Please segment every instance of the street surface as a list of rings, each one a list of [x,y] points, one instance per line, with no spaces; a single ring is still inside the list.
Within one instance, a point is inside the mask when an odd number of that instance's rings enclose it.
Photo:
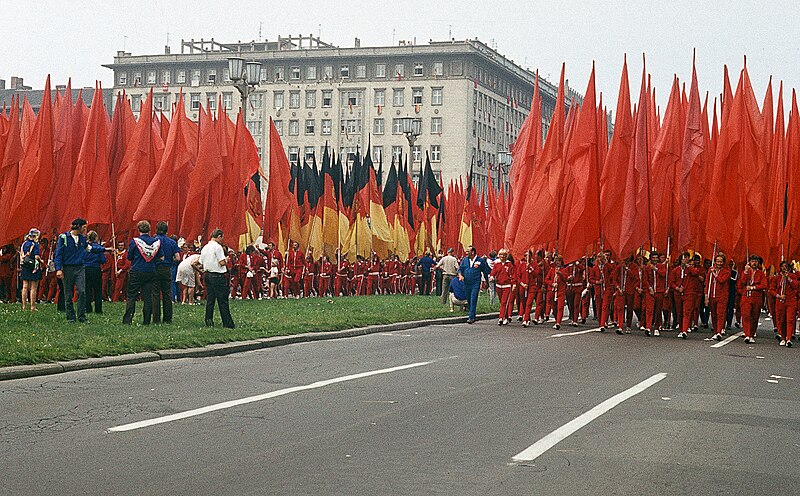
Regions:
[[[690,334],[686,342],[666,332],[660,338],[584,331],[597,326],[522,328],[518,321],[501,328],[492,320],[472,325],[460,324],[293,345],[215,358],[171,360],[115,368],[91,370],[0,383],[0,494],[7,495],[498,495],[743,494],[796,495],[800,489],[800,346],[782,349],[772,337],[771,323],[762,321],[756,345],[745,345],[741,337],[714,348],[708,331]]]

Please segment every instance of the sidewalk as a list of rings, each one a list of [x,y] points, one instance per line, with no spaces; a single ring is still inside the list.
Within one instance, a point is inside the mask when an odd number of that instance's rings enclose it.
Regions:
[[[280,336],[244,341],[216,344],[196,348],[172,349],[104,357],[30,365],[13,366],[0,368],[0,381],[56,374],[80,370],[137,364],[161,360],[188,358],[212,357],[304,342],[354,337],[383,332],[398,331],[433,325],[466,323],[467,316],[441,318],[371,326],[331,332],[315,332],[286,336]],[[477,315],[477,320],[485,320],[497,318],[497,313]]]

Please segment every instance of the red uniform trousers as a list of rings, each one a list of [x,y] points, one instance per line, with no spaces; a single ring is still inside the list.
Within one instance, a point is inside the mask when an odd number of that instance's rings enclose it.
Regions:
[[[122,275],[117,276],[115,286],[114,293],[112,297],[112,302],[125,301],[127,298],[127,292],[128,272],[122,272]]]
[[[613,318],[611,314],[614,307],[615,297],[615,292],[611,289],[606,289],[602,294],[601,311],[600,326],[602,327],[606,326],[608,322]]]
[[[338,274],[334,276],[334,296],[347,295],[348,291],[347,277],[344,275],[340,275]]]
[[[520,309],[520,314],[524,322],[529,322],[531,319],[531,313],[533,302],[535,298],[535,291],[530,289],[526,286],[518,285],[518,291],[522,299],[522,305]]]
[[[546,289],[541,286],[537,286],[533,291],[536,304],[535,311],[535,319],[540,322],[544,319],[546,307],[545,301],[546,295]]]
[[[664,292],[657,292],[651,295],[648,290],[644,295],[645,319],[645,328],[651,330],[660,329],[662,325],[662,308],[664,301]]]
[[[547,311],[547,315],[555,314],[555,323],[560,325],[563,319],[564,313],[564,308],[566,301],[566,292],[564,288],[560,288],[556,291],[551,288],[547,292],[546,299]]]
[[[320,276],[318,283],[319,291],[319,296],[326,296],[328,292],[330,285],[331,277],[328,275]]]
[[[307,299],[310,295],[314,285],[314,274],[306,273],[303,277],[303,294]]]
[[[510,319],[513,308],[512,289],[510,284],[506,285],[495,285],[500,302],[499,315],[499,319]]]
[[[632,325],[632,320],[634,308],[634,300],[635,294],[630,292],[620,294],[615,292],[614,303],[614,316],[618,326],[620,328],[624,325],[629,329]]]
[[[367,294],[372,295],[376,295],[379,291],[379,284],[380,278],[379,273],[369,273],[367,281]]]
[[[796,324],[798,303],[796,298],[788,298],[783,302],[775,298],[776,316],[776,325],[780,335],[783,340],[790,341],[793,339]]]
[[[244,277],[242,285],[241,296],[242,299],[256,299],[258,296],[258,286],[256,276],[252,277]],[[235,290],[232,285],[232,295],[235,295]],[[234,276],[234,279],[239,279],[238,277]]]
[[[699,316],[699,305],[702,295],[685,292],[683,296],[683,310],[681,326],[681,332],[685,332],[696,324]]]
[[[751,296],[743,295],[741,299],[742,327],[745,337],[753,337],[756,331],[758,323],[758,320],[763,303],[763,291],[750,291]]]
[[[672,320],[671,319],[673,308],[673,292],[668,290],[664,295],[662,306],[662,321],[661,326],[664,327],[668,326]]]
[[[684,300],[685,298],[683,294],[673,290],[673,327],[678,330],[683,331],[682,325],[684,308]]]
[[[709,302],[711,326],[714,333],[717,334],[721,333],[725,327],[727,308],[728,298],[728,294],[719,294],[718,296],[709,298]]]
[[[366,275],[361,274],[356,276],[356,295],[366,295],[367,290],[367,286]]]

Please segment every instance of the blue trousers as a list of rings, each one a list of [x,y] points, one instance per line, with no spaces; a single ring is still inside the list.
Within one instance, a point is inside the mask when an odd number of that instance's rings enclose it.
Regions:
[[[479,280],[477,283],[471,284],[465,284],[465,293],[466,293],[469,306],[469,320],[476,320],[476,313],[478,298],[481,284]]]

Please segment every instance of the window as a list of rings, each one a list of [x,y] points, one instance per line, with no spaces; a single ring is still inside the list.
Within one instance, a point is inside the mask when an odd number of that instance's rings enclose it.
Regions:
[[[349,78],[350,71],[349,70],[349,65],[344,65],[340,66],[340,77],[343,78]]]
[[[423,76],[423,71],[424,73],[423,67],[424,67],[422,63],[415,63],[414,70],[414,76],[418,77]]]
[[[306,90],[305,95],[305,104],[306,108],[312,108],[316,107],[316,97],[317,91],[315,90]]]
[[[443,88],[431,88],[431,105],[442,105],[443,101]]]
[[[382,163],[383,159],[383,146],[373,146],[373,162],[376,163]],[[377,179],[382,180],[382,177]]]
[[[385,126],[383,118],[375,118],[374,120],[373,133],[377,135],[381,135],[384,134],[384,126]]]
[[[212,85],[217,83],[216,82],[216,70],[214,69],[209,69],[207,73],[207,83]]]
[[[132,95],[131,98],[131,108],[133,112],[139,112],[141,109],[141,96],[139,95]]]
[[[294,120],[289,120],[289,135],[291,136],[295,136],[299,135],[299,120],[293,119]]]
[[[404,77],[404,64],[396,64],[394,70],[394,77],[395,77],[399,79],[403,77]]]
[[[290,91],[289,94],[290,98],[289,103],[289,108],[299,108],[300,106],[300,91]]]
[[[186,71],[184,70],[179,70],[177,73],[177,79],[176,83],[179,84],[185,84],[186,82]]]
[[[252,136],[261,136],[263,133],[263,121],[247,121],[246,126],[250,132]]]
[[[277,81],[282,81],[285,79],[285,75],[284,66],[275,66],[274,71],[274,80]]]
[[[305,122],[305,134],[308,135],[314,135],[315,133],[315,120],[313,119],[307,119]]]
[[[456,76],[462,76],[463,74],[463,65],[462,61],[451,61],[450,66],[450,71],[451,75]]]
[[[276,110],[284,108],[284,92],[282,91],[276,91],[273,95],[273,106]]]
[[[360,105],[359,95],[359,91],[349,91],[343,93],[342,104],[343,107],[347,107],[358,106]]]
[[[361,134],[361,127],[360,125],[361,121],[356,119],[346,119],[341,121],[341,134]]]
[[[207,105],[209,111],[216,111],[217,109],[217,94],[215,93],[206,93],[206,97]]]
[[[298,163],[299,161],[299,147],[295,146],[290,146],[288,149],[288,159],[290,163]]]
[[[441,146],[439,145],[431,145],[430,154],[430,158],[432,162],[440,162],[441,160]]]
[[[423,89],[421,88],[416,88],[412,89],[412,104],[415,105],[422,105],[423,95]]]
[[[332,65],[328,65],[323,67],[323,79],[329,80],[333,78],[332,73]]]
[[[283,121],[281,120],[273,120],[276,130],[277,133],[282,136],[283,134]]]
[[[392,146],[392,158],[395,162],[399,162],[402,156],[402,151],[403,147],[401,146]]]
[[[362,64],[361,65],[357,65],[355,69],[355,77],[358,78],[366,78],[366,66]]]
[[[376,89],[374,92],[374,105],[382,107],[385,106],[385,89]]]
[[[141,72],[135,72],[134,75],[134,86],[140,86],[142,83],[142,77]]]
[[[325,108],[330,108],[332,105],[332,90],[323,90],[322,93],[322,107]]]
[[[393,88],[393,106],[398,107],[404,106],[404,88]]]
[[[386,76],[386,64],[376,64],[375,69],[375,77],[378,78],[385,78]]]
[[[300,66],[292,66],[290,69],[290,78],[293,80],[299,80],[301,76]]]
[[[330,135],[332,130],[332,123],[331,119],[322,119],[321,124],[321,134],[324,135]]]
[[[392,134],[402,134],[403,132],[403,119],[401,118],[393,118],[392,121]]]
[[[191,86],[199,86],[200,84],[200,70],[192,70],[191,77]]]
[[[147,74],[147,84],[150,85],[154,85],[156,82],[156,71],[148,71]]]
[[[125,86],[127,83],[127,73],[123,72],[118,75],[118,85],[123,86]]]
[[[420,162],[421,158],[421,146],[419,145],[413,145],[412,150],[412,161],[415,162]]]
[[[431,133],[434,134],[438,134],[440,135],[442,131],[442,117],[432,117],[431,120]]]
[[[231,110],[232,108],[232,93],[228,92],[229,93],[223,93],[223,109],[226,110]]]
[[[227,68],[224,68],[223,71],[223,80],[226,84],[227,83],[231,82],[229,71]]]
[[[268,79],[268,72],[267,68],[262,67],[260,71],[259,76],[260,81],[267,81]]]
[[[309,80],[316,80],[317,78],[317,67],[315,66],[307,66],[306,69],[306,79]]]
[[[191,104],[191,109],[194,110],[198,110],[200,107],[201,95],[198,93],[193,93],[190,98]]]
[[[171,74],[169,70],[163,70],[161,73],[161,83],[164,84],[170,84],[170,78]]]
[[[434,62],[433,67],[433,75],[436,76],[443,76],[443,63],[441,62]]]
[[[263,93],[254,93],[249,96],[249,103],[251,108],[255,110],[263,108],[263,97],[264,97]]]

